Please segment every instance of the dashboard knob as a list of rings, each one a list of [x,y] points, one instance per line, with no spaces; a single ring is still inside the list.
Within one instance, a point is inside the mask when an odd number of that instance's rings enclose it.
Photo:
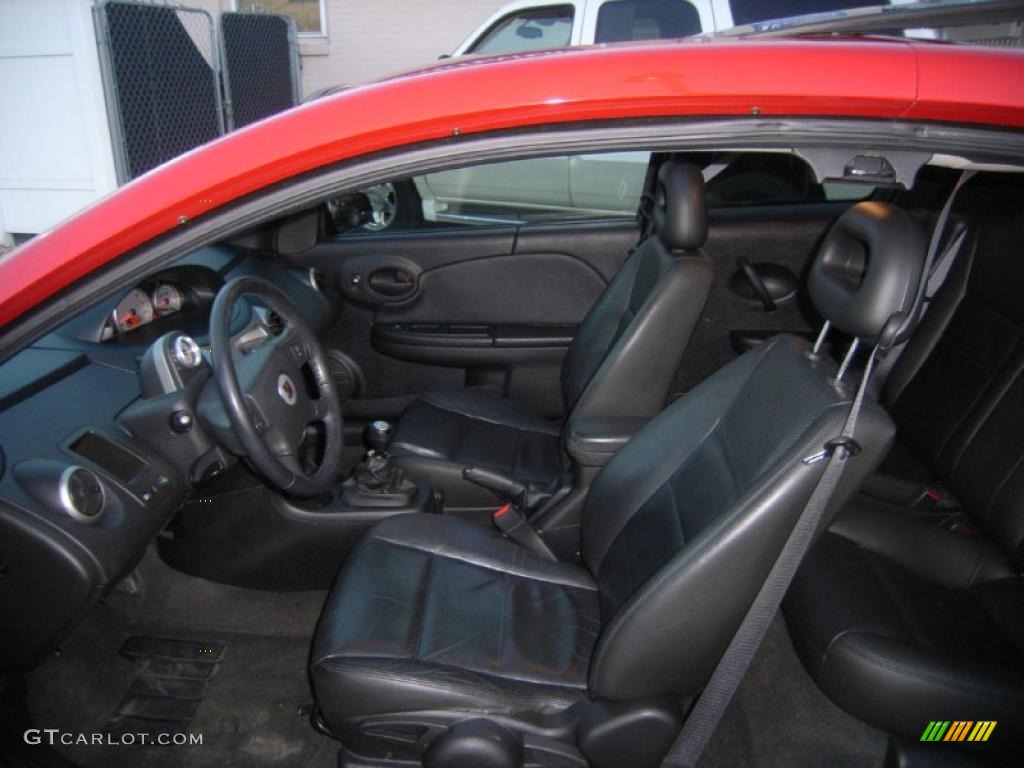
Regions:
[[[177,434],[184,434],[190,431],[194,422],[193,416],[187,411],[179,410],[172,413],[170,419],[170,424],[171,430]]]

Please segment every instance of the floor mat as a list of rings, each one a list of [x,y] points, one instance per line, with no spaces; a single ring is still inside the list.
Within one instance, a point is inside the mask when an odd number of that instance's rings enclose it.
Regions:
[[[104,733],[121,738],[126,734],[144,734],[151,738],[164,734],[180,734],[185,732],[197,709],[211,680],[219,668],[226,643],[214,640],[201,641],[142,637],[130,637],[122,645],[118,653],[141,666],[141,673],[133,682],[115,714],[104,727]]]
[[[777,616],[770,628],[760,649],[699,764],[703,768],[818,768],[881,768],[888,740],[883,733],[845,713],[817,688],[797,657],[781,616]]]

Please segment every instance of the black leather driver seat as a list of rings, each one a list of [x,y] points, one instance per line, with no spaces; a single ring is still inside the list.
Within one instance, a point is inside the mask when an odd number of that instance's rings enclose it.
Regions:
[[[564,412],[577,417],[652,417],[664,407],[674,373],[707,298],[714,269],[702,248],[707,232],[703,179],[699,167],[679,162],[667,162],[659,169],[652,219],[653,233],[638,246],[585,317],[565,357],[561,377]],[[555,490],[568,463],[561,446],[561,425],[547,421],[514,402],[474,390],[430,392],[417,399],[398,422],[391,448],[392,459],[412,477],[444,491],[446,508],[494,507],[494,495],[462,479],[464,466],[484,467],[518,479],[540,495]]]
[[[444,515],[408,515],[388,519],[371,530],[348,558],[329,597],[314,640],[311,674],[322,718],[348,749],[368,757],[420,759],[431,741],[456,723],[483,716],[529,738],[555,740],[581,751],[593,765],[623,765],[594,742],[607,743],[608,702],[626,709],[673,702],[677,713],[700,691],[781,548],[827,462],[805,461],[842,430],[852,394],[850,383],[835,382],[836,366],[829,358],[811,355],[804,340],[779,335],[726,366],[653,419],[610,461],[595,480],[583,510],[581,563],[545,560],[484,525]],[[910,219],[889,205],[860,203],[850,214],[865,227],[883,230],[878,249],[863,263],[863,280],[849,281],[849,264],[826,264],[817,272],[819,309],[845,330],[867,338],[877,335],[891,313],[909,309],[921,270],[922,246]],[[848,462],[834,504],[842,503],[882,458],[894,431],[884,410],[867,400],[855,436],[864,451]],[[676,732],[663,724],[638,741],[634,722],[619,732],[635,768],[657,764]]]

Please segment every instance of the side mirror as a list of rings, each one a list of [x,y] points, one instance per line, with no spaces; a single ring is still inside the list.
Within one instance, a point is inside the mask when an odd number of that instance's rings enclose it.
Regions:
[[[336,234],[342,234],[358,228],[373,220],[373,208],[368,196],[362,192],[354,192],[343,196],[331,199],[327,203],[330,219]]]

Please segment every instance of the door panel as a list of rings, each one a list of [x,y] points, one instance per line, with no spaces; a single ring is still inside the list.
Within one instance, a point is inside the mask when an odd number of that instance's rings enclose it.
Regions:
[[[607,285],[601,274],[580,258],[557,252],[521,253],[487,257],[450,264],[424,271],[420,278],[420,288],[410,301],[382,303],[375,319],[378,323],[472,323],[577,324]]]
[[[635,221],[527,224],[520,227],[423,229],[402,233],[352,236],[321,244],[294,261],[321,270],[336,287],[344,307],[337,324],[324,340],[329,350],[347,353],[356,362],[364,385],[358,399],[345,404],[350,429],[356,430],[362,418],[397,417],[416,394],[430,389],[488,385],[554,419],[561,414],[559,374],[566,347],[583,316],[620,267],[639,232]],[[674,396],[686,391],[737,356],[736,341],[752,343],[778,332],[810,333],[820,324],[803,291],[806,266],[828,228],[849,203],[822,203],[784,206],[752,206],[713,210],[707,248],[717,275],[702,319],[691,339],[672,390]],[[780,296],[770,312],[755,294],[734,291],[742,259],[770,270],[787,270],[798,277],[799,288],[792,297]],[[364,288],[377,270],[407,268],[412,293],[394,298]]]
[[[738,342],[745,339],[748,344],[781,332],[809,335],[819,327],[820,321],[804,291],[806,269],[826,231],[850,203],[823,203],[803,205],[757,206],[715,209],[710,212],[711,224],[706,249],[715,268],[715,279],[702,319],[693,334],[672,388],[673,399],[687,391],[739,354]],[[744,297],[734,289],[740,279],[743,259],[767,272],[784,270],[798,276],[798,288],[794,294],[774,302],[775,310],[767,311],[761,298],[752,291]]]
[[[316,267],[336,286],[345,305],[339,322],[325,341],[329,348],[349,354],[359,368],[363,385],[359,402],[348,403],[347,412],[394,417],[415,394],[437,387],[488,386],[555,419],[562,414],[559,378],[562,359],[579,323],[613,276],[638,236],[638,225],[629,218],[612,222],[553,223],[479,229],[442,228],[344,237],[319,245],[298,259],[302,264]]]

